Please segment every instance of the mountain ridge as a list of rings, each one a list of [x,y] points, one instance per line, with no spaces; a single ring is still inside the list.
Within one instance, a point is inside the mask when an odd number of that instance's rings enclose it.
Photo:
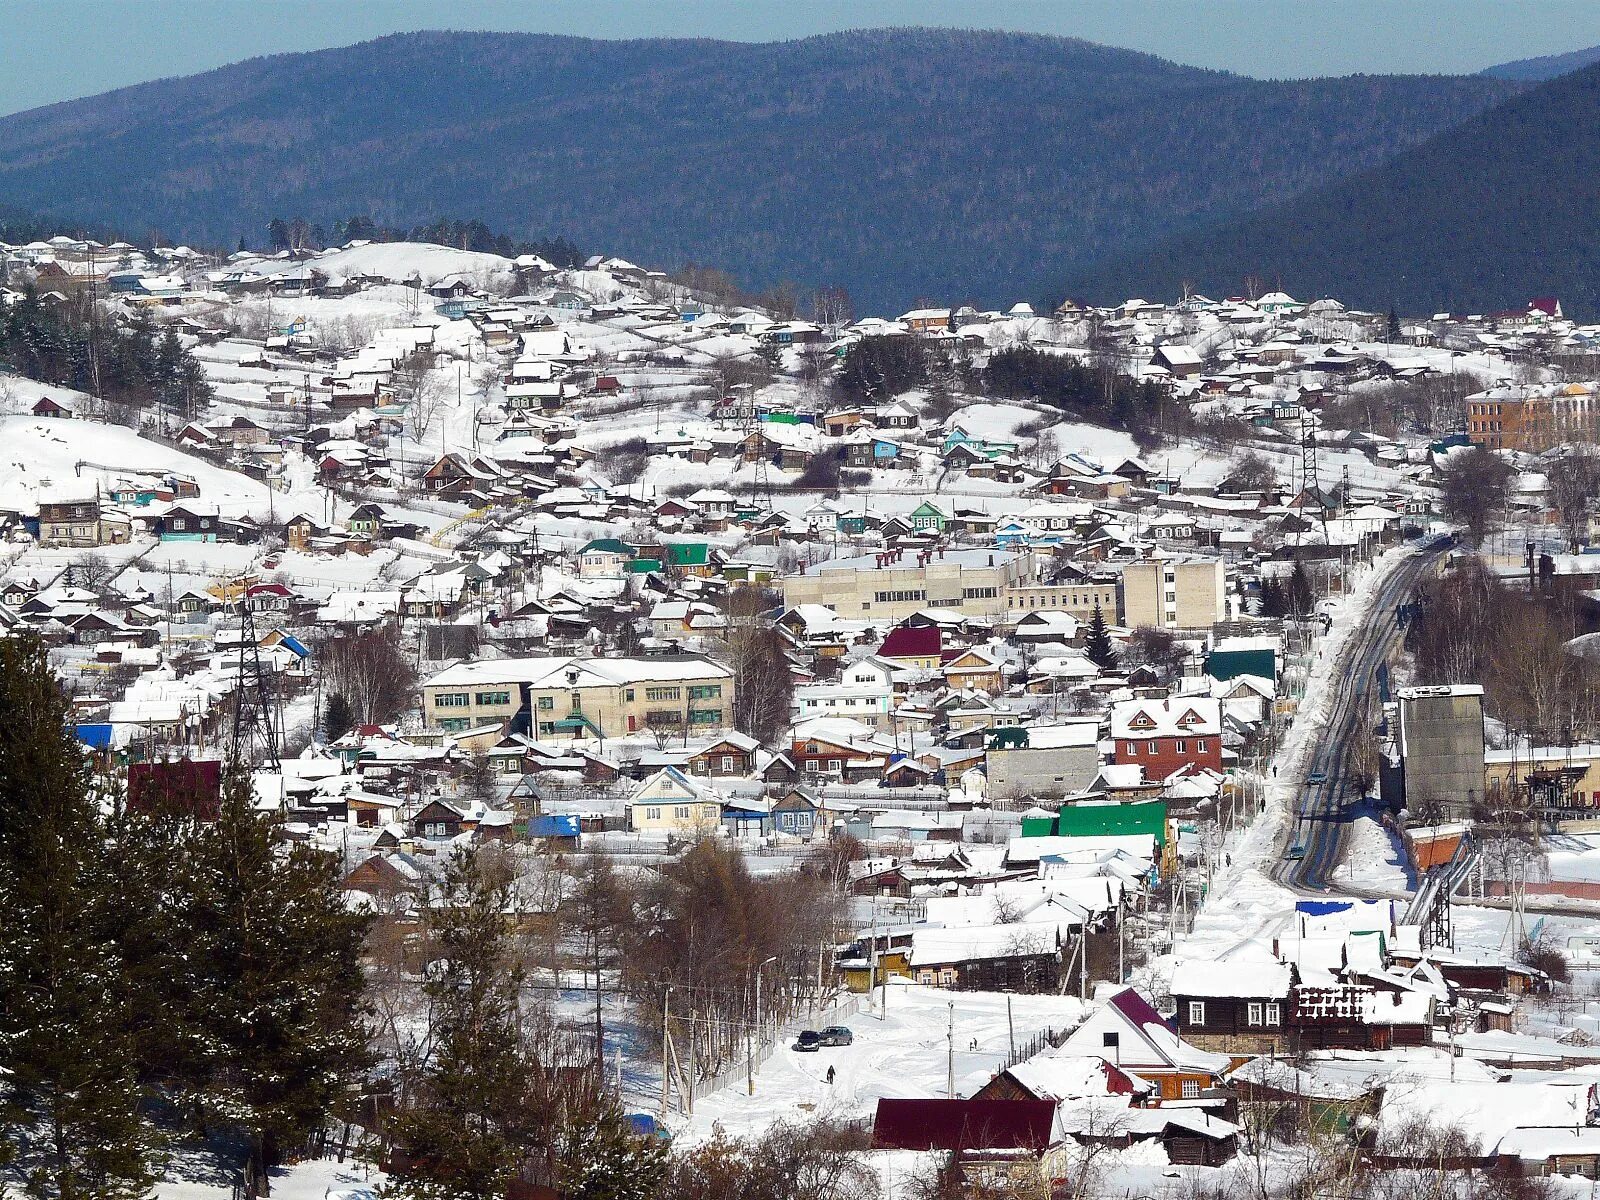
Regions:
[[[1557,78],[1483,112],[1380,165],[1236,220],[1179,235],[1138,253],[1108,260],[1066,279],[1066,293],[1092,300],[1143,293],[1172,294],[1186,287],[1228,295],[1250,274],[1306,299],[1329,295],[1365,307],[1423,313],[1442,311],[1475,312],[1519,307],[1533,296],[1558,295],[1569,315],[1600,313],[1600,185],[1593,182],[1600,170],[1600,63]]]
[[[1600,45],[1556,54],[1533,57],[1496,64],[1479,73],[1486,77],[1515,81],[1540,82],[1559,77],[1600,61]]]
[[[653,264],[716,263],[757,287],[788,277],[804,284],[844,283],[865,304],[887,308],[928,294],[952,301],[1040,297],[1065,270],[1291,196],[1383,160],[1521,90],[1523,84],[1477,77],[1350,76],[1340,80],[1260,81],[1073,39],[979,31],[867,30],[770,43],[644,39],[617,43],[537,34],[409,33],[327,50],[269,56],[0,118],[0,197],[15,206],[137,228],[177,228],[184,237],[230,245],[242,235],[257,244],[270,217],[370,215],[382,223],[408,226],[442,215],[479,219],[514,236],[560,236]]]

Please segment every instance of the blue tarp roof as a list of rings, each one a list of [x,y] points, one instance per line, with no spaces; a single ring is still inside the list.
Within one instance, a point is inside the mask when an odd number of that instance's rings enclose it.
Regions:
[[[76,734],[80,742],[91,749],[102,750],[111,749],[113,742],[113,726],[108,723],[95,723],[91,724],[77,724]]]
[[[290,635],[285,635],[282,639],[282,644],[298,656],[303,659],[310,657],[310,650],[294,637]]]
[[[580,831],[578,815],[541,815],[530,818],[528,824],[528,837],[577,837]]]

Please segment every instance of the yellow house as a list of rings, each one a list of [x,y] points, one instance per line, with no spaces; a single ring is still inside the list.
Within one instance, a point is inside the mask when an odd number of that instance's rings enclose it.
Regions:
[[[643,781],[629,798],[630,826],[634,832],[697,837],[712,834],[720,825],[722,804],[719,796],[705,788],[675,768],[665,767]]]
[[[260,583],[260,576],[253,574],[246,574],[227,580],[217,580],[206,589],[207,593],[224,605],[237,603],[249,589]]]
[[[1002,669],[996,658],[981,649],[968,648],[944,665],[943,672],[947,685],[955,689],[972,688],[996,694],[1002,689]]]

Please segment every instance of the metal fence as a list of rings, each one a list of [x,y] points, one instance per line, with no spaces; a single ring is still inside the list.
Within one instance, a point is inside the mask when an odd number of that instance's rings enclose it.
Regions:
[[[715,1073],[696,1082],[693,1099],[701,1099],[734,1084],[748,1083],[757,1067],[769,1060],[775,1051],[804,1029],[825,1027],[839,1023],[859,1013],[861,997],[853,995],[823,1007],[809,1010],[804,1014],[774,1028],[770,1036],[758,1045],[752,1045],[747,1057],[730,1063]],[[692,1100],[687,1109],[692,1114]]]

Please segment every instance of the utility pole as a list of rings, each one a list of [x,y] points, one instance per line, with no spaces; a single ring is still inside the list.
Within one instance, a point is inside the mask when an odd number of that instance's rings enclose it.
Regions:
[[[664,1121],[668,1109],[670,1085],[669,1062],[670,1036],[669,1032],[670,1010],[670,986],[664,990],[663,1003],[661,1070],[660,1116]]]
[[[948,1002],[947,1051],[947,1099],[953,1100],[955,1096],[954,1087],[954,1068],[953,1057],[954,1035],[954,1000]]]

